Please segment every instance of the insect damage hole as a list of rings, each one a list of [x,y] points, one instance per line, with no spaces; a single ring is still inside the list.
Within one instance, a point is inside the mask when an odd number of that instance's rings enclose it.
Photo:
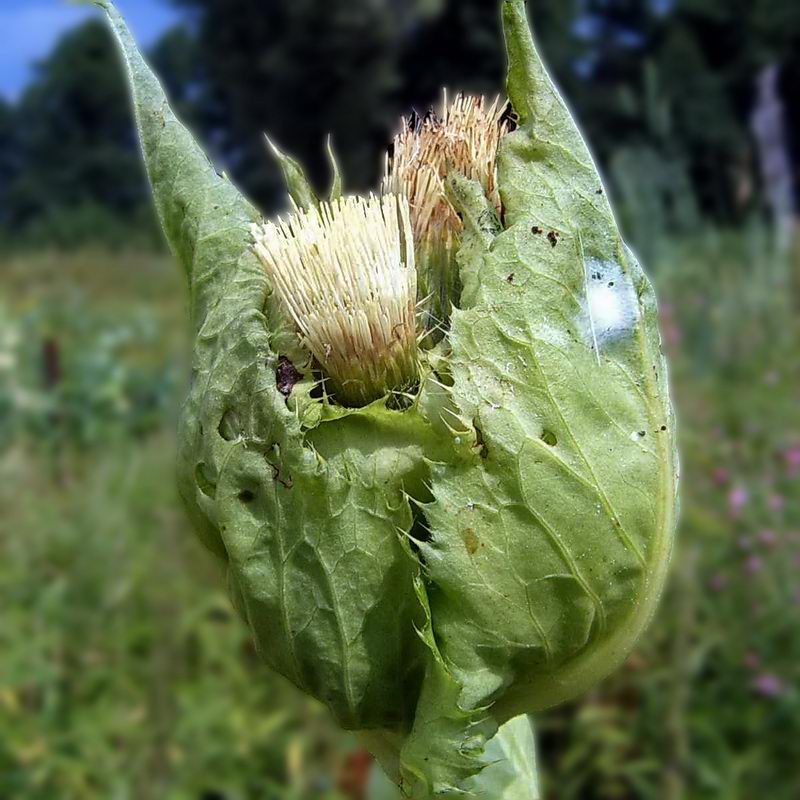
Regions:
[[[255,499],[255,494],[252,490],[248,489],[241,490],[238,495],[238,498],[242,503],[247,504],[252,503]]]
[[[558,439],[556,434],[549,430],[544,430],[541,435],[541,440],[547,445],[551,447],[555,447],[558,443]]]
[[[212,499],[216,497],[217,485],[207,474],[207,466],[203,461],[195,467],[195,482],[202,493],[206,496]]]
[[[473,421],[473,426],[475,433],[475,445],[473,446],[473,450],[480,455],[482,459],[486,460],[489,456],[488,449],[485,440],[482,427],[478,418],[474,418]]]
[[[242,436],[242,426],[237,414],[232,409],[228,409],[223,415],[218,426],[218,434],[226,441],[234,441]]]
[[[433,538],[433,534],[423,508],[412,502],[412,508],[413,518],[411,526],[406,535],[410,549],[420,564],[425,568],[426,562],[425,555],[423,551],[423,546],[431,542]]]

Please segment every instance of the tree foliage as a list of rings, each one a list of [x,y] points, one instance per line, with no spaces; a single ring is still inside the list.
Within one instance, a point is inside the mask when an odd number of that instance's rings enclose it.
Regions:
[[[140,159],[117,59],[107,32],[99,21],[91,21],[64,36],[47,59],[37,66],[35,79],[24,93],[13,113],[13,141],[16,152],[7,188],[8,224],[21,227],[56,211],[94,205],[114,214],[127,215],[142,205],[146,196]]]
[[[332,178],[324,140],[331,134],[343,168],[346,190],[374,186],[384,153],[401,115],[413,108],[422,114],[439,103],[442,87],[459,87],[495,95],[501,88],[500,27],[494,5],[483,0],[292,0],[171,0],[186,12],[188,25],[168,31],[149,53],[175,105],[216,157],[267,212],[285,203],[279,172],[264,148],[263,133],[309,166],[312,180],[322,191]],[[758,69],[771,62],[781,66],[783,95],[789,101],[800,71],[800,10],[789,0],[660,0],[529,0],[547,63],[574,109],[622,206],[622,214],[636,239],[652,241],[652,230],[690,228],[699,210],[721,222],[737,221],[757,207],[757,197],[740,189],[754,182],[757,171],[749,124]],[[15,232],[88,207],[127,223],[145,207],[146,191],[131,128],[128,106],[107,34],[94,22],[68,33],[36,70],[34,80],[16,104],[0,103],[0,225]],[[800,108],[787,101],[791,147],[800,152]]]

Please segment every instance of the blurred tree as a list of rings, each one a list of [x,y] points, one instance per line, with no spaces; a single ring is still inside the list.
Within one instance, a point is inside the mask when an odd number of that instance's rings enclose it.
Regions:
[[[331,180],[324,144],[331,132],[351,191],[375,186],[385,150],[402,114],[413,108],[423,112],[440,101],[442,87],[494,94],[502,90],[503,52],[496,2],[481,0],[171,0],[187,11],[191,24],[168,31],[149,53],[179,112],[241,184],[269,212],[285,200],[279,172],[265,151],[262,132],[305,163],[320,190]],[[782,95],[789,100],[800,77],[800,3],[749,0],[529,0],[544,54],[608,175],[627,228],[636,240],[654,242],[657,229],[673,232],[691,227],[697,206],[721,222],[738,221],[754,207],[756,176],[749,125],[756,77],[766,64],[780,66]],[[122,231],[151,215],[117,55],[101,22],[92,22],[66,34],[37,69],[35,79],[15,106],[0,101],[0,226],[14,233],[27,229],[62,240],[76,232],[79,239],[115,225]],[[794,171],[800,175],[800,104],[785,103]]]
[[[37,66],[35,79],[23,94],[15,114],[14,124],[18,133],[18,156],[23,166],[12,177],[8,190],[8,223],[16,228],[59,211],[74,210],[91,206],[113,214],[128,214],[143,205],[147,198],[139,153],[131,123],[131,114],[117,55],[107,30],[100,21],[91,21],[64,36],[49,57]]]
[[[251,0],[173,0],[194,12],[205,73],[201,102],[207,112],[210,138],[230,165],[239,182],[268,208],[284,195],[278,171],[265,154],[260,134],[265,131],[281,146],[306,164],[315,183],[322,188],[330,177],[323,143],[330,132],[340,153],[348,187],[362,189],[374,185],[382,164],[382,157],[400,115],[412,107],[425,109],[439,100],[443,86],[496,94],[502,89],[504,59],[497,5],[483,0],[333,0],[324,4],[310,0],[262,3]],[[536,0],[534,11],[558,72],[567,75],[573,37],[568,34],[574,10],[574,1]]]
[[[401,59],[402,88],[401,99],[404,106],[424,106],[438,100],[443,87],[493,95],[502,91],[505,69],[505,58],[499,14],[496,4],[482,0],[440,0],[438,8],[429,6],[425,16],[419,14],[409,27],[404,41]],[[550,67],[567,93],[574,87],[574,63],[580,52],[580,45],[573,33],[572,26],[579,9],[577,0],[531,0],[531,12],[539,42],[545,52]]]
[[[400,94],[403,106],[416,107],[421,111],[441,97],[442,87],[496,95],[501,87],[505,60],[503,52],[499,17],[495,3],[454,0],[444,0],[438,13],[432,14],[426,21],[411,28],[402,49],[401,64],[403,83]]]
[[[195,13],[204,70],[204,92],[201,101],[208,111],[211,141],[224,155],[238,181],[267,208],[274,207],[284,194],[276,167],[265,152],[262,132],[268,133],[279,146],[301,159],[307,166],[313,181],[322,188],[330,178],[324,144],[329,132],[341,150],[342,164],[349,186],[363,188],[374,183],[380,164],[377,154],[387,140],[398,78],[395,67],[398,32],[396,22],[408,12],[397,13],[395,0],[334,0],[324,3],[308,0],[264,3],[253,0],[175,0]]]
[[[8,194],[9,186],[18,168],[15,116],[15,109],[0,97],[0,228],[7,223],[11,213]]]
[[[732,222],[750,209],[746,187],[754,176],[748,120],[753,107],[756,77],[762,67],[773,62],[789,70],[800,51],[800,5],[769,0],[731,0],[725,3],[711,0],[584,0],[584,14],[576,21],[577,29],[590,45],[590,55],[579,65],[587,79],[584,88],[577,87],[576,98],[588,122],[590,137],[606,164],[620,148],[657,147],[668,161],[677,159],[691,176],[691,186],[703,210],[719,221]],[[655,74],[658,91],[643,105],[635,96],[646,80],[646,69]],[[669,137],[654,136],[653,104],[668,123]],[[793,143],[796,148],[800,126],[794,125]],[[790,97],[788,80],[785,96]]]

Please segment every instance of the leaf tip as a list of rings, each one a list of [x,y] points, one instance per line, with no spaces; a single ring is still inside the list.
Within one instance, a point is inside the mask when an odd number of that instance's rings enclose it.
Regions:
[[[108,0],[66,0],[70,5],[79,6],[95,6],[107,12],[111,10],[113,4]]]

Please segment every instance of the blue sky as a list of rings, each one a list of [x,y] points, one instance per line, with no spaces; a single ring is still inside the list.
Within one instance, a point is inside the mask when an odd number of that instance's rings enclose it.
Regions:
[[[62,0],[0,0],[0,95],[8,99],[15,99],[32,75],[33,64],[48,54],[55,42],[63,32],[79,24],[90,16],[99,14],[99,10],[88,7],[77,7]],[[138,39],[146,45],[154,41],[160,33],[179,20],[179,14],[164,0],[117,0],[116,5],[126,17]]]

